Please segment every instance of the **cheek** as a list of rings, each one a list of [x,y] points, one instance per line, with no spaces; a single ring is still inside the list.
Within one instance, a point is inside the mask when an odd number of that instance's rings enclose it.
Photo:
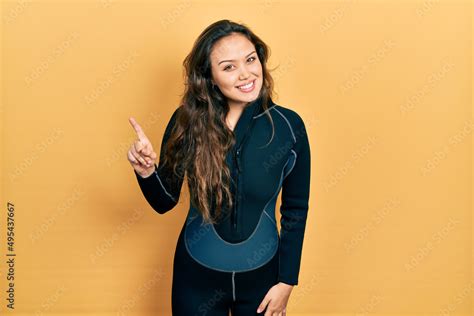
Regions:
[[[223,87],[227,89],[231,89],[233,88],[235,83],[237,80],[236,76],[232,74],[227,74],[229,75],[223,76],[221,78],[220,83]]]
[[[262,64],[261,66],[260,62],[257,62],[252,65],[252,71],[257,74],[262,74]]]

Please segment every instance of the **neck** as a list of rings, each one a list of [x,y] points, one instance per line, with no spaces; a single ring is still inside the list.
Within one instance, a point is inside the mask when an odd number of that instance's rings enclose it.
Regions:
[[[249,103],[250,102],[238,102],[229,100],[228,103],[230,111],[239,110],[241,110],[245,108]]]

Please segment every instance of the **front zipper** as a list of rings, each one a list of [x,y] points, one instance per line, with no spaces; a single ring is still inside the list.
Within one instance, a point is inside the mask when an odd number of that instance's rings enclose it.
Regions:
[[[255,122],[254,118],[258,111],[259,107],[255,107],[255,108],[250,119],[252,120],[248,125],[240,144],[234,152],[234,167],[237,171],[237,175],[235,181],[235,201],[233,209],[231,215],[231,222],[234,233],[237,228],[237,221],[239,210],[239,181],[240,175],[242,171],[241,160],[241,152],[244,145]]]
[[[241,150],[239,148],[235,153],[235,165],[237,170],[237,174],[235,184],[235,201],[233,211],[233,226],[234,230],[236,229],[237,225],[237,219],[239,194],[239,179],[241,171],[240,160],[240,154]]]

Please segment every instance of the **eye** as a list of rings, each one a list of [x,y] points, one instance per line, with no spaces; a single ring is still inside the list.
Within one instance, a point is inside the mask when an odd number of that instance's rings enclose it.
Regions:
[[[247,61],[251,60],[252,63],[255,59],[256,61],[256,57],[252,56],[253,57],[249,57],[247,60]],[[226,71],[229,69],[231,69],[229,68],[233,65],[229,65],[225,67],[224,66],[223,70]]]

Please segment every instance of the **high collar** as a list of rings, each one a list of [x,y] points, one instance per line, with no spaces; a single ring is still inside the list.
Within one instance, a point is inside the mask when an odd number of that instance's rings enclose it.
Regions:
[[[263,107],[263,97],[261,96],[260,95],[257,99],[249,103],[246,108],[248,107],[253,114],[254,117],[264,112]],[[269,108],[275,105],[275,104],[271,98],[269,97],[268,101],[267,108]]]
[[[236,125],[234,129],[234,133],[236,138],[237,144],[240,144],[245,135],[246,131],[250,132],[254,119],[255,118],[264,112],[262,105],[263,101],[263,97],[259,96],[256,100],[252,101],[246,105],[238,120]],[[274,104],[271,98],[269,98],[268,107],[269,108],[274,105]]]

